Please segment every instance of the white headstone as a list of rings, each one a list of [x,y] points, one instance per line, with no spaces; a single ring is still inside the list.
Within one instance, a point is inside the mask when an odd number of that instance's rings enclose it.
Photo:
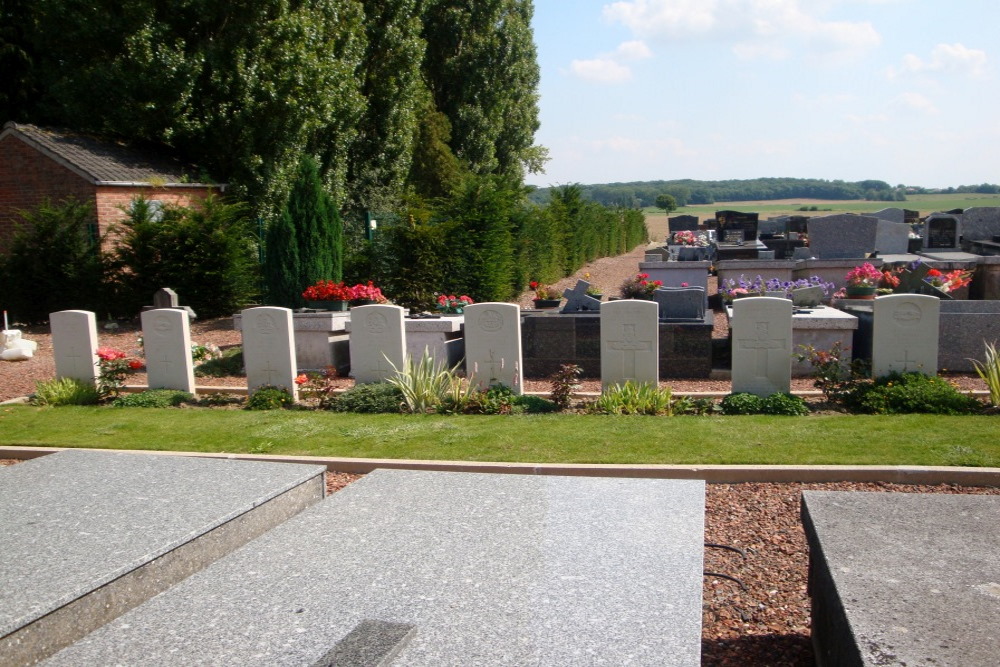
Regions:
[[[465,350],[467,375],[483,390],[495,384],[502,384],[510,388],[517,394],[523,393],[522,378],[523,368],[520,323],[520,307],[515,304],[487,302],[465,307]]]
[[[601,362],[602,389],[629,381],[656,385],[659,380],[659,330],[658,323],[659,305],[652,301],[630,299],[603,303],[600,312]]]
[[[792,353],[792,301],[788,299],[767,297],[751,297],[734,300],[732,322],[732,392],[767,396],[774,393],[786,393],[790,391]]]
[[[938,372],[938,359],[940,299],[934,296],[914,294],[894,294],[875,298],[874,306],[872,372],[874,377],[881,377],[893,372],[921,372],[931,376]]]
[[[272,386],[285,389],[297,400],[297,386],[294,382],[297,372],[295,353],[292,310],[286,308],[276,307],[257,307],[242,310],[242,334],[244,363],[247,374],[248,390],[252,392],[261,386]]]
[[[393,375],[392,365],[401,370],[404,364],[405,351],[404,310],[401,306],[387,305],[371,305],[352,308],[350,312],[351,320],[350,346],[351,374],[357,383],[367,383],[383,381]]]
[[[72,378],[95,386],[98,374],[96,350],[98,346],[96,319],[94,312],[78,310],[67,310],[49,314],[57,378]]]
[[[188,315],[182,311],[170,309],[156,309],[141,312],[141,321],[149,389],[172,389],[195,393],[195,386]]]

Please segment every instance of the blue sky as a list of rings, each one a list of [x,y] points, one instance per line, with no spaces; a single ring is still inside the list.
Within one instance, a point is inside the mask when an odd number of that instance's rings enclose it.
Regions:
[[[872,179],[930,187],[1000,181],[1000,0],[535,0],[533,28],[541,72],[540,96],[541,126],[535,141],[550,150],[545,173],[528,176],[530,184],[601,183],[690,178],[708,180],[785,177],[855,180]]]

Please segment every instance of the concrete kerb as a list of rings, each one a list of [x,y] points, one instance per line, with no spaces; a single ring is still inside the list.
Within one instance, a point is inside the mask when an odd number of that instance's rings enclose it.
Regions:
[[[923,485],[947,484],[1000,487],[1000,468],[930,466],[766,465],[696,465],[674,464],[625,465],[607,464],[555,464],[351,458],[179,452],[170,451],[121,450],[94,449],[97,451],[110,451],[172,456],[182,456],[325,465],[328,471],[365,474],[379,468],[394,469],[534,475],[584,476],[631,478],[687,479],[703,480],[709,483],[777,483],[876,482]],[[12,446],[0,446],[0,458],[30,459],[71,448]]]

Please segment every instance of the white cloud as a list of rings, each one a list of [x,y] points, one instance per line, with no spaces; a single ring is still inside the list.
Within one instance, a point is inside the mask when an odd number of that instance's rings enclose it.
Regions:
[[[920,93],[910,92],[906,92],[897,97],[895,101],[898,105],[922,111],[928,114],[935,115],[940,114],[939,110],[930,99]]]
[[[817,53],[840,60],[858,56],[880,44],[881,37],[869,21],[827,21],[823,13],[838,2],[834,0],[817,3],[810,0],[628,0],[605,5],[603,13],[606,20],[622,24],[643,38],[665,40],[710,37],[734,41],[733,50],[737,57],[746,59],[755,58],[782,59],[792,56],[792,47],[799,51]]]
[[[601,54],[594,59],[582,60],[572,60],[570,67],[570,71],[579,78],[597,83],[612,84],[621,83],[632,79],[632,71],[627,65],[623,65],[621,61],[636,61],[650,58],[653,54],[647,45],[641,40],[622,42],[614,52]]]
[[[973,78],[982,78],[987,72],[989,61],[986,52],[982,50],[966,48],[962,43],[948,44],[941,43],[933,47],[929,60],[924,60],[913,54],[908,54],[903,57],[900,67],[890,67],[887,72],[889,79],[896,78],[912,74],[935,73],[943,73],[963,75]]]
[[[609,84],[620,83],[630,80],[632,76],[631,69],[613,60],[605,58],[598,58],[589,60],[572,60],[569,70],[578,77],[582,79],[598,83]]]

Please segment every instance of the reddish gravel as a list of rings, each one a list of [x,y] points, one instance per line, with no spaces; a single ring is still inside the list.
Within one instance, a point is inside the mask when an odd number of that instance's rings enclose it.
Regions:
[[[702,661],[707,666],[758,667],[808,666],[814,664],[810,636],[810,604],[806,589],[808,558],[807,544],[799,516],[800,493],[805,489],[880,492],[1000,494],[1000,488],[859,483],[794,484],[747,483],[745,484],[706,484],[705,542],[739,547],[747,554],[746,560],[732,551],[709,548],[705,549],[705,570],[735,577],[746,586],[746,591],[730,580],[706,575],[703,586]],[[362,476],[330,471],[327,475],[327,492],[334,493]],[[0,465],[10,465],[19,461],[0,458]]]

